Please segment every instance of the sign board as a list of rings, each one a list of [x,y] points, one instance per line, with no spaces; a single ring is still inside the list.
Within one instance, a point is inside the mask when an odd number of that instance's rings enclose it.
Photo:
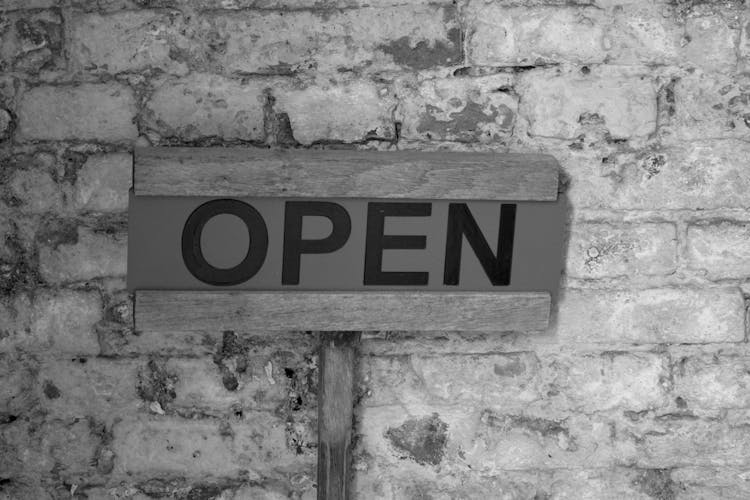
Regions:
[[[167,321],[164,299],[171,290],[171,322],[192,318],[188,329],[202,323],[180,305],[194,303],[189,292],[225,292],[211,304],[220,310],[222,300],[277,328],[368,329],[429,326],[439,329],[462,329],[460,311],[473,311],[463,324],[468,329],[503,329],[543,328],[561,276],[564,213],[557,191],[557,164],[551,156],[448,153],[272,150],[249,148],[150,148],[137,150],[129,215],[128,287],[135,291],[138,310],[155,312],[154,321]],[[328,311],[322,324],[310,318],[317,306]],[[229,328],[230,319],[219,313],[215,319]],[[226,292],[251,292],[230,299]],[[160,306],[151,310],[145,301]]]
[[[132,197],[130,202],[129,263],[128,279],[131,289],[210,290],[320,290],[541,291],[554,291],[559,281],[563,218],[560,202],[433,200],[349,199],[170,197]]]

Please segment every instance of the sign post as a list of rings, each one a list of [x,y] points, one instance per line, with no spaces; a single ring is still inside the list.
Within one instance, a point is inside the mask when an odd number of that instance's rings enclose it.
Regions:
[[[319,393],[318,499],[350,499],[348,485],[351,459],[354,357],[362,330],[535,331],[546,329],[561,271],[564,210],[557,196],[558,170],[555,158],[543,155],[497,155],[493,154],[192,148],[148,148],[135,150],[134,189],[130,199],[129,226],[128,286],[136,295],[136,331],[194,332],[262,328],[268,331],[320,330]]]

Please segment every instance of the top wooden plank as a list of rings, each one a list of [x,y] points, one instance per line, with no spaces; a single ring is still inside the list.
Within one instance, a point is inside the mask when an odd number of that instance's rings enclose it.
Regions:
[[[527,200],[552,201],[557,199],[558,177],[558,162],[550,155],[446,152],[392,152],[337,150],[274,150],[258,148],[193,148],[158,147],[154,148],[135,148],[134,189],[136,195],[169,196],[291,197],[455,199],[523,201]]]

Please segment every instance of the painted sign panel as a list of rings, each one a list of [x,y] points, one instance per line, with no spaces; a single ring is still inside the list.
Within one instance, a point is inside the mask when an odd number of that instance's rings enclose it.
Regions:
[[[564,212],[561,201],[526,201],[408,200],[343,198],[245,198],[130,195],[128,281],[129,289],[194,290],[257,290],[344,291],[371,290],[485,291],[556,291],[562,267]]]

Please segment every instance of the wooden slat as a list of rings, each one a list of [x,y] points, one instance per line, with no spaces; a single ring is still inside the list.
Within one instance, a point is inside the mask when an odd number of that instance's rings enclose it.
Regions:
[[[318,473],[317,496],[318,500],[347,500],[351,497],[349,487],[353,417],[353,387],[356,347],[360,338],[360,332],[329,332],[321,334],[321,343],[319,356],[318,427]]]
[[[547,292],[509,293],[372,292],[343,293],[311,292],[282,292],[136,291],[135,327],[139,331],[201,331],[263,329],[269,331],[302,330],[341,331],[362,330],[523,331],[538,331],[547,328],[550,306],[550,296]]]
[[[136,195],[267,197],[333,197],[501,200],[528,200],[551,201],[557,199],[558,177],[558,162],[550,155],[434,152],[409,152],[278,150],[255,148],[160,148],[137,148],[135,152],[134,190]]]

